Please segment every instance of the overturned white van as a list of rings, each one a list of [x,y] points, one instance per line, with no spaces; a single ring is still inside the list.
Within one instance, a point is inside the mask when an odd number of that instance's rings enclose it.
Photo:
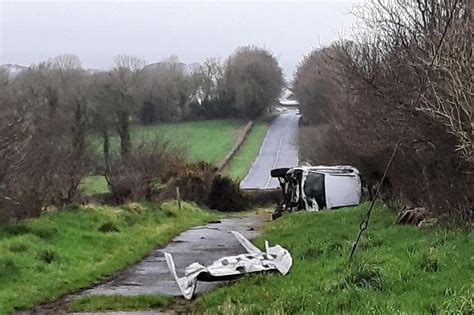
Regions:
[[[279,179],[284,198],[275,211],[272,216],[275,220],[285,212],[298,211],[302,210],[311,211],[318,211],[325,208],[330,209],[341,207],[359,205],[361,197],[361,182],[359,171],[355,168],[351,166],[298,166],[300,167],[272,169],[271,176]]]

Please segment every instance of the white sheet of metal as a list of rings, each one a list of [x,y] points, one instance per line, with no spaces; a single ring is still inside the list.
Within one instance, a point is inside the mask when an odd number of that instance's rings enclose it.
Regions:
[[[325,188],[327,208],[356,205],[360,204],[361,192],[361,184],[359,176],[353,175],[325,174]]]
[[[191,299],[194,294],[199,275],[207,275],[219,279],[220,277],[224,278],[230,276],[238,276],[249,273],[273,270],[278,270],[283,276],[287,274],[292,265],[292,258],[289,252],[279,245],[270,247],[265,241],[265,252],[263,252],[254,245],[240,233],[232,231],[236,238],[246,250],[247,254],[223,257],[217,260],[208,266],[204,266],[198,263],[194,263],[185,268],[185,276],[179,277],[176,271],[174,261],[171,254],[165,252],[165,257],[168,267],[174,278],[181,292],[186,299]]]

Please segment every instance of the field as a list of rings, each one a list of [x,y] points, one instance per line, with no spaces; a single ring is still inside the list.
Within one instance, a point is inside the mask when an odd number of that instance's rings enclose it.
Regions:
[[[429,313],[472,314],[474,310],[474,242],[472,232],[463,230],[447,230],[440,228],[424,230],[411,226],[393,225],[394,215],[391,210],[380,206],[376,208],[368,232],[364,237],[352,264],[348,264],[348,255],[367,204],[360,207],[315,213],[298,213],[285,216],[266,225],[264,234],[256,243],[262,248],[264,239],[270,240],[270,244],[280,244],[291,252],[294,265],[286,277],[276,274],[250,275],[232,285],[222,288],[199,297],[194,304],[196,311],[208,313],[239,314],[273,313],[278,314],[311,313],[322,314],[348,313],[353,314],[416,314]]]
[[[0,228],[0,306],[0,314],[8,314],[16,310],[30,307],[39,303],[56,299],[63,294],[88,285],[138,260],[157,245],[164,244],[180,231],[213,219],[214,215],[185,202],[181,211],[177,211],[176,202],[169,202],[160,206],[155,204],[138,203],[115,207],[100,206],[94,207],[87,207],[72,205],[61,211],[47,213],[39,218],[23,220]],[[166,301],[154,299],[155,303]]]
[[[161,137],[168,141],[176,148],[184,151],[187,162],[205,161],[211,163],[215,163],[225,158],[234,145],[239,129],[244,126],[244,122],[239,120],[209,120],[207,121],[198,121],[175,123],[165,123],[154,126],[134,126],[131,131],[132,142],[136,145],[143,143],[149,143],[153,141],[158,137]],[[87,176],[81,184],[81,188],[84,194],[88,196],[99,193],[103,193],[108,191],[107,182],[103,176]],[[239,153],[238,155],[242,156],[232,169],[232,176],[237,179],[240,176],[244,176],[248,169],[244,169],[246,165],[250,166],[253,159],[248,161],[254,151],[259,149],[251,146],[245,149],[243,154]],[[102,140],[97,137],[93,137],[90,141],[91,149],[100,156],[102,148]],[[119,149],[120,141],[118,136],[114,135],[111,139],[111,152],[114,154],[119,154]],[[258,124],[249,137],[250,141],[255,142],[255,138],[259,136],[258,134],[263,128],[263,124]]]
[[[260,122],[255,124],[241,147],[230,163],[225,173],[230,177],[235,180],[240,180],[244,178],[251,166],[259,151],[262,142],[268,128],[268,123]]]
[[[197,121],[174,123],[162,123],[158,125],[144,126],[133,126],[131,130],[132,143],[135,145],[142,143],[149,143],[153,141],[158,137],[162,137],[178,149],[184,149],[186,156],[186,160],[190,162],[203,161],[214,163],[220,161],[226,156],[233,146],[235,142],[239,128],[243,127],[245,123],[240,120],[217,120]],[[91,142],[92,149],[98,154],[101,154],[102,140],[98,137],[92,137]],[[111,152],[118,154],[120,141],[118,136],[114,135],[111,139]]]

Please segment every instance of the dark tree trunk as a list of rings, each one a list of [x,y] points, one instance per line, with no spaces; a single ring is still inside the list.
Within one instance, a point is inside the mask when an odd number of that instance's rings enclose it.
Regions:
[[[87,166],[86,151],[86,131],[87,125],[85,107],[79,100],[75,105],[74,116],[74,120],[72,123],[72,151],[70,157],[69,167],[67,169],[68,183],[68,187],[66,187],[66,196],[62,195],[61,198],[64,205],[73,201],[76,196],[82,177],[84,171]]]
[[[86,141],[85,142],[86,128],[86,122],[85,111],[82,105],[77,103],[76,108],[74,115],[73,132],[73,149],[75,157],[77,160],[82,162],[82,159],[85,153]]]
[[[103,150],[105,165],[105,172],[107,175],[110,171],[110,139],[109,134],[107,129],[106,129],[102,131],[103,145]]]
[[[119,114],[119,121],[118,132],[120,137],[121,145],[121,155],[123,159],[127,159],[130,153],[131,147],[131,141],[129,127],[129,115],[128,111],[121,111]]]

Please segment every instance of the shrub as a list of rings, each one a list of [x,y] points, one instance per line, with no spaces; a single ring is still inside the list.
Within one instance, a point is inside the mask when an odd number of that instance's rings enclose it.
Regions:
[[[378,290],[382,290],[384,285],[383,286],[383,281],[381,276],[379,270],[365,263],[358,263],[358,264],[350,268],[349,273],[345,278],[345,282],[353,285],[357,287],[363,287],[361,288],[369,287]]]
[[[420,264],[421,269],[428,272],[436,272],[439,270],[439,266],[438,259],[432,253],[426,254],[428,253],[424,253],[422,256]]]
[[[195,202],[201,205],[206,205],[213,181],[216,175],[217,168],[204,162],[182,165],[177,169],[177,173],[172,180],[169,181],[166,186],[160,194],[159,199],[161,200],[172,199],[176,199],[176,187],[179,187],[181,199]]]
[[[19,268],[18,267],[12,258],[8,257],[0,257],[0,279],[2,278],[6,278],[13,277],[19,272]]]
[[[176,151],[171,149],[168,142],[157,138],[154,143],[143,143],[134,149],[129,154],[126,158],[118,159],[111,162],[110,171],[106,177],[113,196],[116,203],[121,204],[127,201],[148,200],[152,200],[152,197],[158,193],[156,183],[166,181],[173,173],[176,166],[181,161]]]
[[[223,211],[242,211],[248,209],[250,205],[249,198],[241,192],[239,187],[239,183],[227,177],[221,176],[219,175],[214,178],[207,202],[207,206],[212,209]]]
[[[50,249],[45,249],[47,250],[43,250],[38,253],[37,258],[41,261],[47,264],[51,264],[54,261],[58,260],[58,256],[56,252],[54,250]]]
[[[33,234],[43,239],[49,239],[53,237],[57,232],[57,229],[53,227],[42,225],[34,224],[36,225],[31,226],[30,231]]]
[[[114,222],[109,221],[104,223],[98,228],[98,231],[105,233],[114,232],[119,232],[119,228],[117,226]]]

